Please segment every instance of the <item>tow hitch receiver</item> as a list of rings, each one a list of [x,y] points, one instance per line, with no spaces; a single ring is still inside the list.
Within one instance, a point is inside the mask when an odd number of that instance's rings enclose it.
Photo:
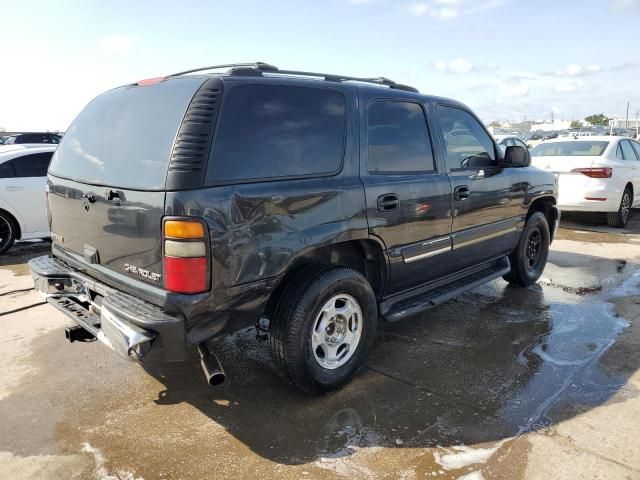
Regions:
[[[65,328],[65,335],[68,341],[72,343],[75,341],[90,342],[95,341],[97,338],[91,333],[86,330],[82,327],[78,325],[74,326]]]

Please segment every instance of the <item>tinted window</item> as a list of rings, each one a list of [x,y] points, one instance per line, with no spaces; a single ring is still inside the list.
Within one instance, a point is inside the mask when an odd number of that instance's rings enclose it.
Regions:
[[[447,163],[451,169],[468,169],[497,165],[493,140],[478,121],[469,113],[461,109],[452,107],[438,106],[438,115],[447,153]]]
[[[53,152],[44,152],[46,153],[41,153],[26,155],[13,159],[13,164],[15,171],[15,177],[41,177],[46,176],[48,167]]]
[[[431,171],[435,170],[433,155],[426,121],[422,107],[415,103],[392,101],[376,101],[369,107],[368,130],[368,170],[373,173],[381,173],[385,172],[402,173]]]
[[[225,95],[206,177],[209,183],[243,180],[327,174],[338,171],[342,161],[345,126],[345,99],[341,93],[326,89],[272,85],[247,85],[235,85]]]
[[[565,141],[544,143],[540,144],[530,151],[532,155],[540,157],[545,156],[601,156],[609,143],[605,141],[593,141],[579,140],[577,141]]]
[[[619,143],[616,150],[616,157],[619,159],[624,159],[624,155],[622,149],[621,143]]]
[[[143,190],[160,190],[164,188],[173,143],[188,106],[196,91],[203,82],[201,78],[186,77],[173,79],[146,86],[127,86],[110,90],[91,101],[74,121],[65,134],[53,157],[50,170],[52,174],[88,183]]]
[[[15,137],[15,142],[13,142],[17,144],[34,143],[50,143],[49,135],[37,134],[22,134]]]
[[[9,161],[3,162],[0,166],[0,178],[13,178],[15,175],[13,164],[13,161]]]
[[[638,160],[640,160],[640,143],[632,141],[631,143],[636,153]]]
[[[621,142],[621,145],[625,160],[637,160],[634,149],[633,148],[630,143],[630,142],[625,140]]]

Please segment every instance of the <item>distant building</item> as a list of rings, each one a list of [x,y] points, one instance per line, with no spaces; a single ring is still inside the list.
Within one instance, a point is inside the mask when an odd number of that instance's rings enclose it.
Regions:
[[[640,119],[633,118],[629,118],[628,124],[626,118],[616,118],[614,119],[610,119],[609,122],[610,127],[615,128],[640,128]]]

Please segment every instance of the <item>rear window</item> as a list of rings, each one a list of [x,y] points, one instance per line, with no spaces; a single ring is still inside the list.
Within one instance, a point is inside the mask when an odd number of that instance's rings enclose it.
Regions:
[[[531,150],[531,155],[540,157],[547,156],[601,156],[610,142],[602,141],[587,141],[581,140],[579,141],[553,142],[540,144]]]
[[[49,173],[86,183],[142,190],[162,190],[165,184],[169,160],[174,139],[190,102],[203,80],[196,78],[178,78],[147,86],[128,86],[115,89],[99,96],[89,103],[73,122],[62,139],[51,162]]]
[[[339,171],[342,162],[345,127],[345,99],[342,93],[328,89],[274,85],[244,84],[228,89],[224,99],[206,175],[207,184],[212,184],[237,181],[281,178],[328,174]]]

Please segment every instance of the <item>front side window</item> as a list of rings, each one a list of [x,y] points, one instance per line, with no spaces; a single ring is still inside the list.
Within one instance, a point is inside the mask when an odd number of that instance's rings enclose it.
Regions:
[[[244,180],[255,180],[330,174],[338,171],[341,167],[345,132],[345,98],[341,92],[327,89],[278,85],[264,85],[246,84],[232,87],[225,95],[206,175],[208,184]]]
[[[437,111],[447,154],[447,163],[450,169],[454,170],[483,168],[497,165],[495,150],[493,142],[478,120],[469,113],[459,108],[438,105]]]
[[[417,173],[435,171],[433,154],[425,116],[422,107],[416,103],[388,100],[378,100],[371,104],[368,114],[368,158],[367,163],[368,171],[375,174],[386,173]]]
[[[13,166],[15,170],[15,177],[43,177],[47,175],[47,171],[53,152],[45,152],[34,154],[24,155],[13,160]]]

